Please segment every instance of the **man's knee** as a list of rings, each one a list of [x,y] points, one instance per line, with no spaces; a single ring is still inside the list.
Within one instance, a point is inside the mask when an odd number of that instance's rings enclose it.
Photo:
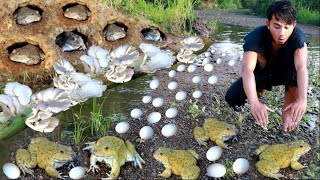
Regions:
[[[245,104],[246,100],[246,96],[244,90],[243,91],[242,79],[240,79],[238,80],[230,86],[226,93],[225,98],[226,101],[231,107],[240,106],[244,104]]]

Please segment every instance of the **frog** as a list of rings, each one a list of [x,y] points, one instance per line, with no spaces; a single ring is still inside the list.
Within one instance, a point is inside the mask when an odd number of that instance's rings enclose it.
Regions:
[[[32,23],[37,22],[41,20],[41,15],[39,11],[32,9],[28,7],[21,7],[15,12],[14,13],[13,17],[17,24],[23,25],[27,25]]]
[[[290,166],[295,170],[299,170],[307,167],[298,162],[299,157],[307,153],[311,149],[310,145],[302,140],[298,140],[289,143],[277,144],[272,145],[266,144],[259,146],[259,148],[255,150],[254,154],[259,155],[259,160],[256,164],[256,168],[261,175],[268,177],[278,179],[285,176],[279,173],[280,169],[286,168]]]
[[[155,41],[162,41],[162,38],[160,33],[159,30],[155,29],[150,29],[150,30],[143,32],[144,38],[148,40]]]
[[[42,50],[37,46],[30,44],[25,45],[25,46],[14,49],[13,50],[10,54],[9,56],[10,60],[17,62],[23,63],[27,65],[33,65],[37,64],[44,59],[44,54]]]
[[[107,173],[109,179],[115,179],[119,176],[120,172],[120,168],[127,162],[133,161],[134,166],[138,166],[142,169],[142,163],[146,163],[137,152],[133,144],[128,140],[125,141],[115,136],[103,136],[95,142],[91,142],[85,143],[88,145],[82,150],[88,150],[91,152],[90,161],[90,167],[88,171],[92,171],[93,173],[98,172],[99,168],[96,163],[99,162],[103,162],[110,166],[111,170],[109,174]]]
[[[40,168],[44,169],[49,176],[57,178],[64,179],[61,175],[61,173],[56,169],[71,161],[75,158],[75,153],[70,146],[67,146],[53,142],[49,140],[45,137],[35,137],[37,138],[32,138],[30,144],[28,145],[28,149],[18,149],[16,153],[16,161],[17,165],[22,171],[25,176],[26,173],[34,176],[32,168],[34,168],[38,165]]]
[[[198,178],[200,174],[200,169],[197,165],[197,160],[199,159],[199,155],[195,151],[191,149],[185,150],[177,150],[164,147],[159,147],[155,152],[153,156],[156,160],[160,162],[165,166],[165,170],[160,174],[160,176],[166,178],[171,177],[172,173],[176,175],[180,175],[182,179],[198,179]]]
[[[119,26],[115,24],[110,24],[110,26],[109,24],[104,32],[104,35],[107,41],[115,41],[119,39],[121,39],[125,37],[126,37],[126,32],[124,28]]]
[[[76,50],[86,50],[86,47],[84,41],[81,36],[73,32],[65,32],[61,34],[56,38],[56,44],[63,49],[61,51],[68,52]]]
[[[223,142],[237,135],[238,131],[234,125],[226,123],[227,122],[220,121],[214,118],[207,118],[204,123],[202,127],[195,127],[193,132],[194,138],[199,144],[200,145],[205,145],[208,143],[204,142],[209,140],[213,141],[219,146],[223,148],[230,148]]]
[[[87,20],[90,15],[90,11],[89,10],[86,6],[78,4],[77,5],[67,8],[64,12],[64,16],[68,18],[77,20],[82,21]]]

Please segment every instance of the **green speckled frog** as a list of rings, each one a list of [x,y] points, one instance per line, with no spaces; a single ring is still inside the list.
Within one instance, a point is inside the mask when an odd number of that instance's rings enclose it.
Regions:
[[[236,136],[237,132],[237,130],[235,126],[218,120],[213,118],[208,118],[203,125],[203,127],[195,127],[193,132],[195,140],[201,145],[206,145],[205,141],[211,140],[216,142],[215,143],[219,146],[227,149],[227,145],[223,143],[225,141],[232,137]]]
[[[299,170],[306,167],[299,163],[298,160],[300,156],[308,152],[311,148],[309,144],[304,142],[303,140],[300,140],[289,143],[271,145],[265,144],[267,145],[261,145],[255,152],[256,155],[259,155],[260,161],[257,162],[256,165],[257,170],[264,176],[273,178],[277,179],[284,176],[281,174],[279,172],[281,168],[286,168],[290,166],[291,166],[291,168],[295,170]]]
[[[16,163],[25,175],[27,173],[33,175],[33,171],[29,168],[35,168],[38,164],[38,166],[46,171],[49,176],[64,179],[61,175],[56,169],[62,166],[66,163],[72,161],[75,156],[75,154],[70,146],[63,145],[53,142],[49,141],[47,138],[43,137],[32,138],[27,150],[25,149],[18,149],[16,153]]]
[[[166,169],[159,175],[161,176],[165,178],[166,178],[170,177],[172,173],[176,175],[180,175],[182,179],[196,179],[199,177],[200,173],[200,168],[195,164],[197,164],[197,160],[199,155],[193,150],[175,150],[167,148],[161,147],[154,153],[154,158],[165,166]]]
[[[129,161],[133,161],[135,166],[138,165],[142,169],[141,163],[145,163],[144,161],[136,151],[134,146],[129,140],[125,141],[117,137],[113,136],[104,136],[99,139],[95,142],[86,143],[89,145],[83,149],[86,150],[90,150],[92,154],[90,158],[90,167],[89,171],[91,170],[94,172],[99,170],[99,167],[95,164],[98,162],[104,162],[111,166],[111,171],[108,175],[110,179],[115,179],[119,176],[120,172],[120,167]]]

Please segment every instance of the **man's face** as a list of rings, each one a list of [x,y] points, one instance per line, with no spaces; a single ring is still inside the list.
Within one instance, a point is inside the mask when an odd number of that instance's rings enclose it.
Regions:
[[[276,19],[274,15],[273,15],[271,20],[266,22],[268,29],[269,29],[271,34],[273,38],[273,42],[274,40],[276,44],[280,44],[281,45],[285,43],[288,39],[292,33],[294,29],[295,25],[296,27],[296,22],[295,22],[292,24],[288,24],[282,20],[281,19],[277,20]]]

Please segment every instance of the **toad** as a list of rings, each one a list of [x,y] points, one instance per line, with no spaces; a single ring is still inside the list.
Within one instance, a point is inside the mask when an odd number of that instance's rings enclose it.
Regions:
[[[260,160],[256,163],[256,167],[259,172],[264,176],[273,178],[277,179],[281,177],[285,177],[283,175],[279,173],[280,169],[290,167],[295,170],[299,170],[306,167],[299,163],[298,160],[300,156],[306,153],[311,149],[310,145],[302,140],[299,140],[289,143],[271,145],[265,144],[267,145],[261,145],[255,152],[256,155],[259,155]]]
[[[22,47],[18,48],[17,48],[12,51],[9,56],[10,60],[17,62],[23,63],[29,65],[33,65],[37,64],[44,59],[44,55],[45,56],[42,50],[37,46],[29,44],[26,45]]]
[[[41,16],[39,12],[39,11],[32,9],[28,7],[21,7],[14,13],[13,17],[17,24],[23,25],[27,25],[32,23],[37,22],[41,20]]]
[[[195,127],[193,133],[195,140],[201,145],[206,145],[205,141],[209,140],[213,141],[219,146],[223,148],[227,148],[227,145],[223,142],[237,135],[237,130],[235,126],[218,120],[213,118],[208,118],[203,125],[203,127]]]
[[[33,170],[30,168],[35,168],[37,165],[41,168],[45,170],[49,176],[64,179],[61,175],[56,169],[62,166],[66,163],[72,161],[75,156],[75,154],[71,147],[63,145],[53,142],[49,141],[46,137],[38,137],[36,138],[32,138],[27,150],[25,149],[18,149],[16,153],[16,162],[18,166],[24,174],[27,173],[33,175]]]
[[[176,175],[180,175],[182,179],[196,179],[199,177],[200,173],[200,168],[195,164],[197,164],[197,160],[200,156],[193,150],[175,150],[167,148],[161,147],[154,153],[154,158],[165,166],[165,170],[159,175],[165,178],[166,178],[170,177],[172,173]]]
[[[86,6],[78,4],[75,6],[67,8],[64,12],[64,16],[68,18],[77,20],[82,21],[87,20],[90,14],[90,13],[89,9]]]
[[[83,149],[86,150],[90,150],[91,154],[90,159],[90,170],[93,172],[100,170],[96,163],[99,162],[104,162],[111,167],[111,171],[107,178],[115,179],[119,176],[120,172],[120,167],[124,165],[127,161],[133,161],[135,166],[138,165],[142,169],[142,163],[146,163],[144,161],[136,151],[134,145],[128,140],[125,141],[117,137],[113,136],[104,136],[99,139],[95,142],[86,143],[88,146]]]
[[[124,28],[116,25],[117,24],[110,24],[110,26],[109,24],[104,32],[104,35],[106,39],[106,40],[111,41],[115,41],[122,38],[126,37],[126,32]]]

